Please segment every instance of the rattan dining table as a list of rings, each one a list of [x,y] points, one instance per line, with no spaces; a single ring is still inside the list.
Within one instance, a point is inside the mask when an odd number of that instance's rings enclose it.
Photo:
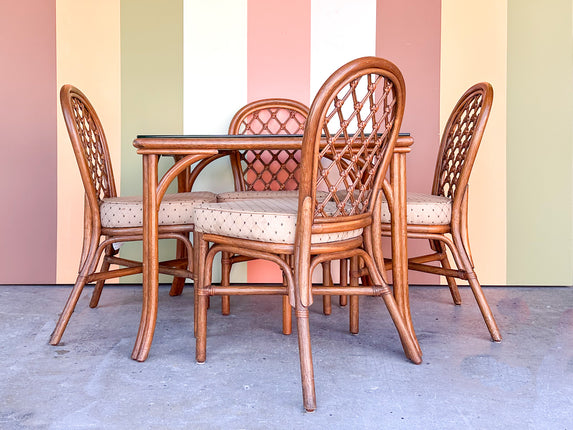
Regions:
[[[141,135],[134,140],[133,144],[142,158],[143,172],[143,296],[141,318],[138,333],[132,355],[133,360],[143,361],[147,359],[154,335],[158,306],[159,267],[158,258],[158,210],[161,200],[169,185],[193,165],[201,161],[218,156],[223,152],[245,149],[268,149],[273,150],[296,149],[301,148],[302,136],[287,135]],[[396,143],[390,168],[389,187],[394,197],[394,203],[391,207],[392,217],[392,262],[393,292],[399,308],[414,339],[416,339],[410,312],[408,288],[408,273],[406,227],[406,156],[415,140],[409,135],[401,134]],[[160,179],[158,171],[158,161],[161,156],[171,156],[175,159],[174,163]]]

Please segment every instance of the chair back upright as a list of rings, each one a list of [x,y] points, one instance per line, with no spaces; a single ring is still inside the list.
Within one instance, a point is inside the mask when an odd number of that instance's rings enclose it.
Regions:
[[[405,84],[401,73],[395,65],[385,59],[373,57],[364,57],[352,61],[334,72],[318,92],[311,107],[303,139],[302,176],[299,190],[299,208],[307,197],[311,198],[312,204],[313,230],[324,232],[352,230],[370,225],[377,194],[389,166],[403,117],[405,98]]]
[[[232,152],[230,156],[236,191],[288,191],[297,189],[300,178],[299,168],[300,158],[300,150],[246,150]],[[305,122],[308,114],[308,107],[294,100],[281,98],[263,99],[247,104],[234,115],[229,127],[229,134],[248,135],[284,135],[303,134]]]
[[[95,110],[85,95],[79,89],[66,83],[60,91],[60,99],[64,118],[84,187],[87,201],[96,221],[99,222],[99,205],[104,198],[117,196],[114,177],[107,142],[103,128]]]
[[[488,119],[493,100],[493,89],[490,83],[482,82],[472,86],[463,94],[452,111],[444,130],[438,154],[432,190],[432,194],[451,198],[453,202],[453,211],[461,208],[465,195],[470,175],[482,138]]]

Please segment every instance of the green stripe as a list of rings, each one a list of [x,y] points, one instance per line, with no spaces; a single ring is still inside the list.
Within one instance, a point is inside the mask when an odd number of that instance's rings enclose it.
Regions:
[[[572,231],[573,99],[573,36],[571,0],[553,0],[549,2],[534,0],[508,0],[508,70],[507,217],[507,284],[534,285],[569,285],[573,284],[572,265]]]
[[[136,153],[132,143],[137,134],[181,134],[183,130],[183,0],[163,2],[152,0],[121,0],[121,64],[122,130],[121,195],[142,194],[142,159]],[[141,258],[141,243],[123,245],[121,253],[126,258]],[[162,259],[173,258],[175,245],[173,241],[162,241],[159,251]],[[140,282],[141,277],[125,277],[122,282]],[[169,160],[160,163],[160,170],[164,172]],[[161,282],[170,282],[170,278],[165,277]]]

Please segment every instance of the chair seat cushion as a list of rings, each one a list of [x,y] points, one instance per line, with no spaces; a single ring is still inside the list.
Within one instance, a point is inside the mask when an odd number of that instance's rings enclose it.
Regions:
[[[158,217],[158,225],[185,225],[192,224],[193,220],[193,208],[201,203],[216,202],[216,194],[209,192],[189,192],[185,193],[165,194],[160,206]],[[100,214],[102,227],[107,228],[140,227],[143,221],[143,208],[141,196],[130,196],[128,197],[116,197],[103,199],[100,205]]]
[[[407,223],[421,225],[446,225],[451,223],[451,200],[446,197],[420,193],[407,193]],[[384,201],[381,210],[381,219],[383,223],[390,223],[391,219],[388,205]]]
[[[217,196],[217,201],[220,202],[226,202],[226,201],[263,198],[298,198],[298,190],[290,190],[288,191],[238,191],[219,193]]]
[[[194,209],[194,219],[195,231],[264,242],[294,244],[296,228],[298,205],[298,198],[269,198],[261,199],[236,200],[213,204],[202,204]],[[339,241],[362,235],[362,229],[326,234],[314,234],[311,239],[311,243],[321,243]],[[333,204],[333,213],[336,208]]]

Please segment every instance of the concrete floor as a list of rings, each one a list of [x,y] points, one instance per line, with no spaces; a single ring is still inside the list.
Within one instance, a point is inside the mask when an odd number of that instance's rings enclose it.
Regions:
[[[218,299],[214,299],[209,315],[207,363],[199,365],[194,362],[193,314],[192,291],[188,288],[181,297],[168,297],[168,287],[160,288],[160,309],[154,342],[149,359],[143,364],[129,359],[139,321],[141,289],[134,286],[107,286],[98,309],[89,309],[87,303],[91,287],[86,289],[59,347],[48,346],[48,339],[70,289],[64,286],[0,286],[0,429],[268,429],[272,428],[482,429],[573,429],[573,288],[486,288],[486,293],[505,340],[499,344],[492,343],[469,289],[462,288],[463,306],[453,306],[446,287],[413,287],[411,297],[414,321],[425,358],[419,367],[406,360],[388,315],[379,298],[361,298],[361,334],[354,336],[347,333],[347,309],[334,306],[332,316],[321,315],[319,305],[312,308],[311,325],[318,410],[311,414],[303,413],[296,336],[280,335],[280,299],[276,297],[233,297],[231,317],[220,316]]]

